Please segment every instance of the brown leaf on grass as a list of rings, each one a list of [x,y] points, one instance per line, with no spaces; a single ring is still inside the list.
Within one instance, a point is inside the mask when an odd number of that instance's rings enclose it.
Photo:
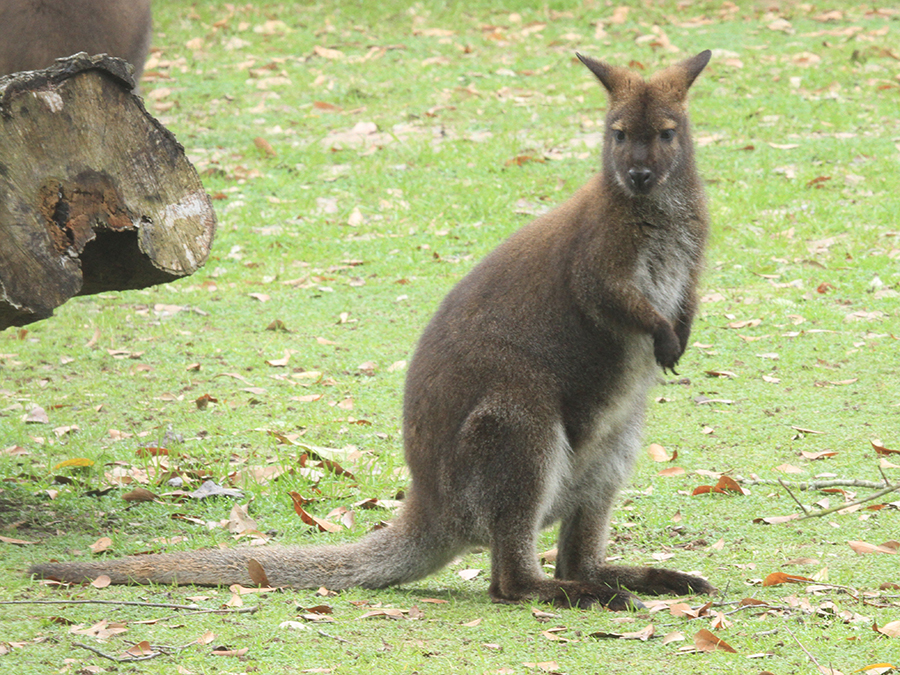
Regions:
[[[406,610],[395,608],[382,608],[380,609],[372,610],[359,617],[359,619],[379,618],[392,619],[398,620],[403,619],[406,612]]]
[[[792,514],[784,516],[762,517],[754,518],[752,522],[758,524],[766,524],[773,525],[786,523],[801,518],[801,514]]]
[[[718,630],[725,629],[730,627],[734,624],[726,618],[724,613],[720,611],[716,611],[711,622],[711,628],[714,630]]]
[[[250,649],[246,647],[238,649],[232,649],[226,646],[218,646],[211,651],[211,655],[217,656],[236,657],[240,657],[246,655]]]
[[[877,454],[881,455],[900,454],[900,450],[889,449],[879,444],[874,441],[871,441],[871,445]]]
[[[801,451],[801,456],[809,460],[813,461],[836,456],[838,453],[834,451],[830,451],[826,450],[817,452]]]
[[[900,542],[893,541],[889,541],[879,545],[875,545],[860,541],[849,541],[848,544],[856,553],[861,554],[877,553],[888,554],[896,554],[900,553]]]
[[[686,603],[675,603],[669,607],[670,614],[674,617],[680,617],[697,618],[700,614],[700,610],[696,610]]]
[[[795,466],[785,463],[775,467],[775,470],[781,472],[789,474],[798,474],[803,473],[803,470]]]
[[[101,537],[96,541],[88,546],[94,554],[98,554],[106,551],[112,547],[112,540],[108,537]]]
[[[340,525],[315,516],[306,511],[294,501],[294,507],[295,511],[300,517],[303,522],[311,526],[316,527],[319,531],[332,533],[341,531]]]
[[[70,633],[78,635],[83,635],[92,636],[100,640],[105,640],[113,636],[127,632],[128,628],[125,623],[117,622],[110,623],[108,620],[104,619],[85,629],[81,623],[70,628]]]
[[[530,162],[543,163],[545,162],[544,158],[532,155],[519,155],[506,161],[504,166],[521,166]]]
[[[678,457],[677,450],[670,455],[663,446],[655,443],[651,443],[648,448],[648,453],[653,460],[660,463],[673,461]]]
[[[111,578],[107,575],[101,575],[91,581],[90,585],[95,588],[100,589],[105,588],[111,584]]]
[[[23,422],[27,424],[49,424],[49,418],[45,410],[39,406],[34,406],[22,419]]]
[[[248,509],[250,505],[243,505],[235,504],[230,511],[227,527],[228,531],[234,534],[239,534],[247,532],[254,532],[258,531],[258,526],[255,520],[249,516]]]
[[[662,640],[662,644],[667,645],[674,642],[679,642],[685,640],[685,636],[683,632],[679,631],[674,631],[665,635]]]
[[[732,493],[740,495],[747,495],[751,493],[742,487],[732,478],[722,475],[715,486],[703,485],[699,486],[693,491],[692,496],[710,493],[720,493],[725,494]]]
[[[874,631],[892,638],[896,638],[900,637],[900,620],[896,621],[893,621],[881,627],[878,627],[877,623],[873,623],[872,627]]]
[[[39,542],[23,540],[1,536],[0,537],[0,542],[15,545],[31,545],[36,544]]]
[[[343,108],[337,105],[328,102],[320,101],[313,101],[313,108],[320,111],[330,113],[338,113],[343,111]]]
[[[674,466],[662,470],[658,472],[658,475],[664,477],[670,477],[682,475],[686,473],[685,469],[681,467]]]
[[[275,319],[270,323],[268,324],[265,330],[269,331],[280,332],[291,332],[287,327],[284,321],[280,319]]]
[[[277,154],[272,146],[265,138],[261,137],[257,137],[253,139],[255,147],[266,155],[270,157],[275,157]]]
[[[285,351],[284,357],[280,359],[271,359],[264,362],[271,367],[286,367],[290,360],[291,354],[289,351]]]
[[[550,661],[546,662],[523,662],[523,665],[528,668],[537,669],[541,670],[541,671],[550,673],[558,671],[560,667],[558,663],[554,661]]]
[[[737,375],[730,371],[711,370],[709,371],[705,371],[705,373],[708,377],[712,377],[726,379],[733,379],[737,377]]]
[[[311,394],[309,395],[305,395],[289,397],[288,400],[305,403],[314,402],[321,400],[324,396],[324,394]]]
[[[212,642],[215,638],[215,633],[210,630],[208,630],[198,638],[195,642],[202,645],[208,644]]]
[[[123,495],[122,499],[129,502],[150,502],[155,500],[159,497],[152,492],[142,487],[138,487],[133,490]]]
[[[764,587],[769,586],[780,585],[786,583],[795,583],[814,582],[814,580],[810,578],[802,576],[789,574],[781,572],[775,572],[770,574],[764,579],[762,584]]]
[[[731,653],[737,653],[737,651],[723,640],[719,638],[706,629],[702,629],[694,635],[694,642],[695,646],[699,651],[708,652],[712,652],[718,650],[722,650]]]
[[[211,395],[207,394],[203,394],[195,400],[195,404],[198,410],[205,410],[210,403],[218,403],[218,399]]]
[[[377,364],[372,361],[366,361],[357,367],[360,373],[364,375],[369,377],[374,376],[377,369]]]
[[[831,180],[831,176],[818,176],[806,182],[806,187],[813,187],[817,189],[822,189],[825,182]]]
[[[169,450],[165,448],[152,446],[137,448],[136,453],[137,457],[160,456],[169,456]]]
[[[616,24],[623,24],[627,19],[630,9],[629,7],[625,6],[618,6],[613,10],[613,14],[608,20],[609,23]]]
[[[125,651],[126,654],[135,657],[147,656],[154,653],[154,651],[149,642],[145,640],[134,645]]]

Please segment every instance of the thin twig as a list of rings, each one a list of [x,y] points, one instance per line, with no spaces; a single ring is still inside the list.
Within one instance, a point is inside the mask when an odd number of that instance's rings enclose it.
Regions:
[[[817,667],[821,672],[821,666],[817,660],[805,647],[786,625],[784,628],[787,633],[795,640],[802,650],[808,657]]]
[[[887,494],[900,490],[900,483],[886,488],[861,499],[826,509],[809,513],[801,517],[799,520],[816,517],[822,517],[833,513],[842,511],[848,508],[862,504],[879,498]]]
[[[832,487],[857,487],[874,489],[884,487],[884,483],[857,479],[834,479],[828,480],[804,482],[784,481],[787,484],[799,490],[819,490]],[[783,482],[781,479],[754,479],[737,476],[736,481],[744,485],[777,485]]]
[[[805,506],[799,501],[790,489],[783,480],[779,479],[778,481],[781,486],[798,505],[801,509],[805,515],[809,515],[809,513]]]
[[[60,599],[58,600],[42,600],[20,601],[0,601],[0,605],[54,604],[94,604],[113,605],[136,606],[163,608],[186,610],[201,610],[203,608],[196,604],[190,605],[182,605],[163,603],[155,603],[135,601],[93,600],[70,600]]]
[[[323,636],[337,641],[346,644],[354,644],[350,641],[341,637],[329,634],[324,631],[319,629],[317,633]]]
[[[0,605],[40,605],[44,604],[53,605],[70,605],[93,604],[128,606],[136,606],[186,610],[196,614],[213,613],[219,614],[240,613],[254,613],[259,610],[258,606],[247,607],[206,609],[196,605],[182,605],[162,603],[156,603],[133,601],[93,600],[67,600],[62,599],[58,600],[7,601],[0,601]]]
[[[138,656],[118,657],[107,654],[95,648],[85,644],[77,642],[73,642],[72,645],[78,647],[88,650],[106,659],[119,663],[145,661],[152,659],[163,654],[161,652],[155,652],[151,654],[142,656]]]

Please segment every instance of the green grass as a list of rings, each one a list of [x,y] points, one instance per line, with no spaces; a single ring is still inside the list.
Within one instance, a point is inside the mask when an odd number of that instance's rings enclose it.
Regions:
[[[694,672],[817,672],[800,643],[820,664],[847,673],[880,662],[900,667],[900,642],[870,629],[900,619],[900,591],[878,588],[899,581],[896,555],[855,553],[846,542],[900,540],[897,506],[769,526],[752,520],[799,511],[779,485],[753,485],[749,496],[689,496],[696,486],[716,482],[697,470],[806,481],[824,473],[842,479],[882,480],[872,439],[900,448],[900,270],[900,118],[899,13],[842,3],[754,5],[731,11],[719,3],[635,4],[620,25],[605,4],[467,2],[361,3],[225,5],[172,0],[155,6],[154,53],[142,89],[150,110],[179,137],[214,197],[220,224],[211,259],[195,276],[159,288],[73,299],[50,320],[0,333],[0,535],[39,543],[3,546],[0,572],[5,600],[95,599],[190,603],[216,608],[232,596],[225,588],[46,588],[23,577],[31,561],[91,556],[89,544],[108,535],[114,554],[237,544],[226,530],[172,518],[178,513],[213,522],[227,519],[234,500],[124,502],[128,485],[96,497],[119,474],[150,477],[149,489],[163,495],[167,468],[181,473],[193,490],[205,477],[224,485],[241,468],[279,465],[295,470],[272,482],[243,484],[250,513],[276,543],[353,540],[389,513],[357,509],[355,526],[333,536],[309,531],[294,514],[288,491],[320,498],[308,508],[319,516],[369,497],[392,498],[405,486],[399,433],[403,370],[390,365],[409,359],[415,340],[444,294],[477,260],[532,217],[522,213],[562,202],[597,169],[599,149],[588,145],[601,127],[605,101],[600,88],[573,56],[576,50],[620,64],[639,62],[648,72],[708,47],[718,51],[692,90],[692,120],[713,223],[701,312],[679,371],[690,383],[655,388],[645,438],[677,453],[684,476],[659,477],[660,465],[643,456],[617,513],[610,553],[628,564],[660,564],[703,573],[724,592],[717,602],[757,597],[778,607],[767,613],[740,610],[718,634],[739,653],[680,654],[709,619],[567,610],[541,624],[528,606],[492,606],[487,597],[488,555],[475,552],[436,576],[400,589],[346,592],[326,600],[309,591],[244,596],[257,614],[186,615],[160,608],[90,605],[10,605],[0,613],[0,672],[78,672],[86,666],[154,673],[300,672],[321,667],[336,673],[544,672],[526,662],[564,673]],[[356,447],[363,455],[346,463],[356,480],[327,474],[315,485],[298,473],[300,446],[283,445],[270,431],[331,448]],[[116,656],[137,641],[172,647],[189,644],[210,629],[213,641],[138,664],[116,665],[72,644],[79,641]],[[810,576],[827,569],[827,582],[874,595],[860,600],[840,589],[809,590],[808,584],[761,587],[759,581],[777,570]],[[593,639],[591,633],[636,631],[653,622],[657,635],[682,630],[685,642]],[[70,632],[69,622],[90,625],[102,620],[128,622],[127,631],[104,642]],[[278,626],[323,602],[333,607],[332,621],[295,633]],[[415,608],[424,613],[419,619],[359,618],[376,607]],[[167,467],[136,452],[146,445],[169,448]],[[362,122],[378,127],[362,147],[346,133]],[[808,507],[827,496],[834,507],[842,495],[793,491]],[[50,424],[25,424],[22,419],[36,404],[46,409]],[[681,52],[652,47],[656,25]],[[217,644],[248,651],[241,657],[210,655]],[[88,468],[56,468],[74,457],[92,460]],[[569,642],[551,640],[542,632],[558,625]],[[838,454],[815,462],[799,454],[823,450]],[[484,569],[472,582],[456,574],[467,567]],[[218,399],[203,411],[194,402],[205,393]],[[372,377],[358,370],[368,360],[378,365]],[[288,368],[266,365],[290,352]],[[699,406],[698,396],[733,402]],[[778,471],[783,463],[799,467],[798,476]],[[832,9],[842,12],[839,20],[817,20]],[[74,425],[80,430],[58,437],[54,429]],[[733,378],[708,377],[707,371],[731,371]],[[812,610],[789,608],[790,595]],[[288,331],[265,330],[278,319]],[[321,393],[314,403],[291,399]],[[520,155],[547,161],[509,162]],[[351,398],[352,411],[332,405]],[[873,490],[849,487],[860,498]]]

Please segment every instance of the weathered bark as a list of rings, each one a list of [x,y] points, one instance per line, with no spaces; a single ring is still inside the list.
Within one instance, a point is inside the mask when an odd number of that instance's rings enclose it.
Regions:
[[[104,291],[142,288],[192,274],[207,260],[215,229],[215,214],[198,176],[175,137],[146,111],[141,100],[130,92],[134,85],[125,61],[105,56],[90,57],[82,53],[60,61],[46,70],[20,73],[0,79],[0,329],[45,318],[70,297]]]

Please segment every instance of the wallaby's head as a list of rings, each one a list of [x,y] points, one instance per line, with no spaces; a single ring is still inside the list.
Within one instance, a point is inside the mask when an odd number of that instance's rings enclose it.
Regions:
[[[687,115],[687,93],[690,86],[710,60],[711,52],[707,50],[693,57],[670,66],[645,80],[634,71],[612,65],[578,54],[578,58],[590,69],[607,90],[609,99],[603,155],[603,171],[631,196],[649,195],[678,178],[685,178],[693,174],[693,152]]]

